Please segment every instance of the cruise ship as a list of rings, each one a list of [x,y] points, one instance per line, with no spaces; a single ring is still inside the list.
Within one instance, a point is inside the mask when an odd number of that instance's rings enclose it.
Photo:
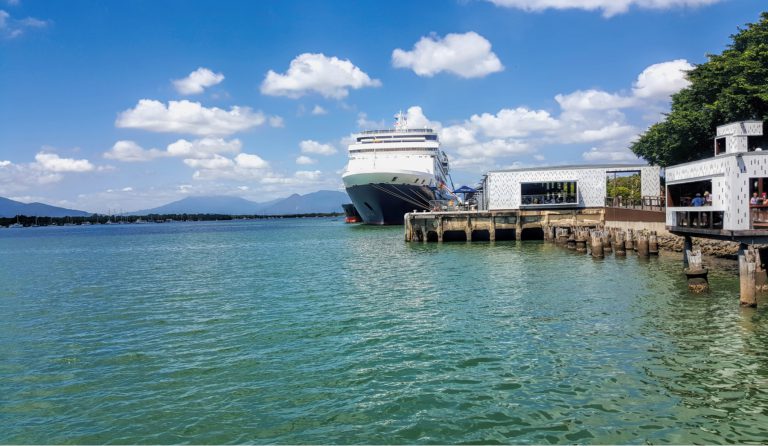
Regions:
[[[449,163],[446,154],[441,151],[437,133],[429,128],[415,129],[408,128],[406,119],[401,112],[396,115],[395,129],[366,131],[357,134],[354,142],[349,147],[349,161],[342,178],[347,192],[364,223],[376,225],[403,224],[404,213],[431,209],[434,200],[445,200],[456,199],[452,191],[453,186],[449,173]]]

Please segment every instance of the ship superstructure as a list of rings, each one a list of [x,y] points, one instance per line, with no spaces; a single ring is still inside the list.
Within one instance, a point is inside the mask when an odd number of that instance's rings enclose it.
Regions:
[[[349,162],[342,178],[349,196],[366,224],[402,224],[405,212],[429,210],[432,201],[453,198],[448,159],[445,153],[441,151],[437,133],[429,128],[409,128],[402,112],[397,114],[394,129],[360,132],[349,147]]]

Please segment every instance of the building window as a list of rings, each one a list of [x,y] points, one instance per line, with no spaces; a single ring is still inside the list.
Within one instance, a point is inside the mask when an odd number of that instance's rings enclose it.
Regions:
[[[712,180],[697,181],[667,185],[667,205],[670,207],[683,207],[692,206],[697,204],[703,206],[712,204]],[[701,201],[696,200],[697,194]]]
[[[577,181],[561,181],[557,182],[543,182],[521,183],[521,206],[536,205],[559,205],[574,204],[578,202],[577,195]]]

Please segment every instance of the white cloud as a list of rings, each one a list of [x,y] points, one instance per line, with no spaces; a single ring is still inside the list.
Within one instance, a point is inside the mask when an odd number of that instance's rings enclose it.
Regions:
[[[295,159],[296,164],[303,165],[309,165],[317,163],[317,160],[314,159],[304,155],[299,156]]]
[[[311,112],[312,115],[324,115],[328,113],[326,109],[325,109],[319,105],[315,105]]]
[[[598,90],[590,89],[592,90],[578,90],[569,94],[559,94],[554,97],[564,111],[603,110],[631,107],[636,104],[636,100],[632,97],[628,97],[617,94],[613,94]]]
[[[636,97],[650,99],[668,99],[673,94],[686,87],[690,84],[686,77],[686,73],[695,67],[683,58],[671,61],[655,64],[648,67],[639,75],[634,85],[633,91]]]
[[[470,158],[483,157],[490,158],[528,153],[531,151],[531,146],[527,143],[519,140],[497,139],[487,141],[459,147],[457,152],[460,156]]]
[[[442,126],[439,122],[429,120],[425,115],[422,108],[419,106],[412,106],[407,109],[406,116],[407,124],[409,128],[430,128],[436,131],[440,130]]]
[[[384,120],[377,121],[369,120],[366,113],[360,112],[358,115],[357,124],[359,128],[369,130],[375,130],[382,129],[386,128],[386,124]]]
[[[121,191],[126,192],[132,192],[134,189],[133,188],[129,186],[130,187],[125,187],[121,189]]]
[[[326,156],[335,154],[338,151],[332,145],[328,144],[322,144],[316,141],[310,140],[302,140],[299,145],[302,153],[307,154],[311,154],[324,155]]]
[[[199,158],[185,159],[183,161],[187,166],[198,169],[213,169],[215,170],[233,167],[235,163],[231,159],[218,155],[213,155],[212,157],[200,159]]]
[[[190,95],[203,93],[204,89],[221,83],[225,78],[222,73],[215,73],[208,68],[200,67],[198,69],[192,72],[185,78],[171,81],[179,94]]]
[[[0,161],[0,168],[7,167],[5,166],[10,166],[12,163],[10,161],[6,160],[2,161]]]
[[[311,181],[316,181],[322,176],[322,172],[318,170],[313,171],[296,171],[294,174],[295,178],[300,180]]]
[[[166,156],[166,152],[154,148],[146,150],[133,141],[127,140],[120,140],[115,143],[111,149],[103,154],[104,158],[112,159],[124,162],[141,162],[150,160],[161,157]]]
[[[65,172],[88,172],[96,169],[94,165],[85,159],[62,158],[58,155],[54,153],[49,153],[39,152],[35,157],[37,167],[43,171],[60,173]]]
[[[477,143],[476,139],[475,130],[461,125],[454,125],[442,129],[440,133],[440,140],[445,146],[452,147]]]
[[[395,68],[410,68],[419,76],[431,77],[443,71],[449,72],[464,78],[484,77],[489,74],[502,71],[504,68],[497,56],[491,50],[491,45],[489,41],[475,32],[468,32],[464,34],[448,34],[442,39],[434,35],[421,38],[414,46],[412,51],[405,51],[399,48],[394,50],[392,54],[392,63]]]
[[[201,159],[215,157],[215,155],[223,153],[239,153],[242,147],[242,143],[237,139],[233,139],[228,141],[221,138],[203,138],[196,140],[190,141],[182,139],[168,145],[167,150],[168,156]]]
[[[297,98],[312,92],[318,93],[327,98],[341,99],[347,97],[350,89],[356,89],[381,86],[381,82],[376,79],[372,79],[364,72],[348,60],[343,60],[336,57],[328,57],[323,54],[304,53],[292,60],[286,73],[281,75],[270,69],[261,85],[262,94],[277,96],[285,96],[291,98]]]
[[[121,128],[130,128],[146,130],[155,132],[184,133],[202,136],[228,135],[262,125],[266,122],[266,118],[262,112],[255,112],[247,107],[234,106],[228,111],[216,107],[208,108],[204,107],[198,102],[192,102],[187,100],[177,101],[169,101],[167,106],[159,101],[142,98],[134,108],[123,111],[118,116],[115,125]]]
[[[247,169],[265,169],[269,167],[268,162],[264,160],[256,154],[241,153],[235,157],[235,161],[238,166]]]
[[[548,9],[555,9],[559,10],[568,9],[579,9],[591,11],[598,10],[602,11],[604,17],[609,17],[626,12],[633,6],[645,9],[657,9],[661,10],[682,7],[696,7],[708,5],[716,3],[722,0],[487,0],[498,6],[538,12]]]
[[[28,29],[39,29],[47,27],[50,22],[46,20],[41,20],[33,17],[29,17],[22,19],[15,19],[6,11],[0,9],[0,38],[12,39],[22,36]]]
[[[624,161],[638,161],[637,156],[632,153],[629,149],[620,149],[616,150],[604,149],[599,149],[594,147],[582,154],[583,159],[590,161],[609,161],[613,162]]]
[[[470,119],[470,123],[476,128],[486,135],[493,138],[500,138],[519,137],[526,136],[533,132],[540,131],[550,131],[558,128],[560,124],[548,112],[541,110],[530,110],[523,107],[519,107],[515,109],[502,109],[495,115],[484,113],[481,115],[473,115]]]
[[[269,125],[272,127],[276,128],[280,128],[284,127],[284,121],[282,117],[278,116],[273,116],[269,118]]]

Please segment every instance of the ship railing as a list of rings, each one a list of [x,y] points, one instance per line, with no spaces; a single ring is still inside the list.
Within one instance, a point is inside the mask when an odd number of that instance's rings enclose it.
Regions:
[[[434,133],[433,129],[429,128],[423,128],[419,129],[398,129],[376,130],[368,130],[362,131],[358,134],[364,135],[371,134],[396,133]]]

